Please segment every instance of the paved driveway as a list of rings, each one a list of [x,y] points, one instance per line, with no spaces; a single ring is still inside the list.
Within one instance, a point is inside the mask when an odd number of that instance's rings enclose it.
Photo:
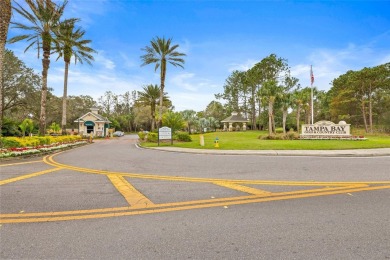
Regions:
[[[390,203],[389,157],[355,158],[287,157],[278,156],[191,154],[140,149],[135,146],[136,136],[125,137],[97,141],[93,144],[43,158],[1,162],[1,200],[1,258],[7,259],[16,258],[71,258],[106,259],[110,258],[155,259],[276,259],[383,259],[390,256],[389,245],[389,217],[388,210]]]

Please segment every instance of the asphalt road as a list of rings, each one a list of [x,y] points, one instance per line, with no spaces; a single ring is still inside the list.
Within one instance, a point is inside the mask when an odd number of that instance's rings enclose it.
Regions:
[[[0,232],[0,259],[390,259],[390,157],[348,158],[233,155],[189,154],[136,148],[133,135],[119,138],[97,141],[92,144],[43,158],[36,157],[22,160],[0,162],[0,192],[1,197]]]

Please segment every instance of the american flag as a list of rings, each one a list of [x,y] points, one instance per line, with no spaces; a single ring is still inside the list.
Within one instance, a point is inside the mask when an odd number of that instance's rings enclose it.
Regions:
[[[310,74],[311,80],[311,84],[313,84],[314,80],[314,76],[312,68],[312,64],[311,67]]]

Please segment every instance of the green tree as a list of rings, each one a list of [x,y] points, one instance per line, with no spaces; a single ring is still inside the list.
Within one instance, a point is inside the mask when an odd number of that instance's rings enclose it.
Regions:
[[[293,100],[292,99],[293,95],[289,92],[284,92],[280,97],[280,102],[283,115],[282,114],[283,130],[283,134],[286,135],[286,124],[287,120],[288,110],[292,105]]]
[[[0,85],[0,108],[4,107],[3,106],[3,94],[1,90],[3,90],[3,74],[4,55],[6,40],[7,40],[8,30],[12,13],[11,2],[11,0],[3,0],[1,1],[0,2]],[[1,130],[3,119],[1,116],[0,121],[0,138],[2,134]]]
[[[3,79],[2,77],[1,91],[2,95],[1,106],[1,121],[5,117],[11,117],[20,121],[32,112],[29,107],[39,105],[34,102],[33,98],[39,90],[41,82],[40,76],[34,73],[33,69],[29,68],[20,60],[15,56],[13,52],[9,50],[5,50],[4,61],[4,65],[2,71]]]
[[[38,58],[39,56],[39,52],[42,48],[43,53],[42,66],[42,77],[41,100],[41,107],[39,125],[39,134],[44,136],[46,125],[46,101],[48,88],[47,87],[47,79],[50,62],[50,56],[52,49],[52,44],[55,39],[54,33],[59,29],[59,25],[60,19],[63,14],[67,1],[60,5],[57,5],[49,0],[44,1],[42,0],[25,0],[31,10],[30,12],[17,3],[16,2],[17,7],[14,7],[14,10],[27,20],[31,25],[27,25],[16,22],[10,22],[13,24],[13,28],[20,29],[28,31],[28,33],[11,38],[8,42],[12,43],[26,39],[30,43],[25,50],[26,51],[35,44],[38,51]]]
[[[329,92],[330,102],[330,111],[332,118],[339,119],[347,118],[354,121],[357,124],[364,124],[365,132],[373,132],[374,124],[374,115],[378,120],[384,112],[383,108],[382,101],[387,99],[386,95],[388,95],[390,88],[390,63],[386,63],[372,68],[364,68],[358,71],[348,71],[344,74],[333,80],[333,86]],[[360,115],[356,112],[360,110]]]
[[[211,101],[207,106],[205,110],[204,116],[207,117],[213,117],[217,120],[219,121],[223,120],[226,116],[225,110],[223,106],[220,102],[213,100],[215,101]]]
[[[34,124],[32,120],[30,119],[26,119],[19,125],[19,129],[20,128],[22,132],[22,136],[24,137],[27,131],[27,134],[33,133],[32,132],[34,128]]]
[[[163,126],[167,126],[171,128],[173,133],[184,128],[185,127],[185,123],[182,116],[179,112],[168,111],[168,112],[164,114],[163,119]]]
[[[150,106],[151,112],[151,121],[152,119],[151,126],[151,131],[154,131],[155,127],[156,111],[156,106],[160,97],[160,90],[158,86],[156,85],[149,85],[144,87],[143,86],[143,91],[138,91],[138,97],[137,102],[145,106]],[[168,97],[165,95],[168,93],[164,93],[163,98],[164,101],[168,101]]]
[[[268,103],[268,116],[269,120],[268,125],[269,131],[269,135],[272,135],[272,133],[275,133],[274,118],[274,112],[273,110],[276,99],[281,97],[281,96],[283,92],[283,88],[279,85],[277,83],[275,80],[267,80],[263,85],[261,89],[261,93],[265,98]]]
[[[57,134],[58,133],[62,130],[61,129],[60,125],[54,122],[50,125],[49,129],[52,131],[52,132]]]
[[[224,86],[223,85],[224,91],[224,92],[215,95],[216,99],[224,99],[226,102],[226,109],[227,114],[231,114],[233,112],[242,112],[243,109],[241,105],[242,101],[240,99],[240,97],[246,96],[241,93],[242,89],[243,91],[242,82],[243,77],[242,76],[242,72],[236,70],[232,72],[226,80]],[[245,104],[245,100],[243,103]],[[244,108],[245,110],[245,105]]]
[[[282,112],[282,116],[283,132],[285,136],[286,134],[286,124],[288,112],[288,108],[292,107],[293,100],[293,96],[291,92],[292,89],[296,87],[299,88],[298,81],[300,81],[296,78],[290,76],[289,72],[284,79],[283,84],[283,90],[279,97],[281,98],[279,99],[280,103]]]
[[[155,64],[155,72],[160,67],[160,106],[159,121],[159,125],[161,125],[162,118],[163,98],[164,94],[167,64],[168,63],[176,67],[184,68],[183,66],[185,62],[183,58],[187,54],[181,53],[176,50],[179,46],[178,44],[171,46],[172,38],[168,39],[157,37],[150,40],[150,45],[142,49],[146,53],[141,56],[142,64],[141,66],[143,66],[151,64]]]
[[[66,20],[60,23],[59,29],[56,33],[57,40],[56,43],[55,52],[59,54],[57,60],[62,57],[63,57],[65,63],[64,82],[63,94],[62,107],[62,118],[61,122],[62,130],[62,134],[66,134],[67,114],[67,100],[68,78],[68,74],[70,62],[72,57],[74,58],[75,64],[79,61],[82,65],[84,61],[90,65],[91,65],[94,60],[93,53],[97,53],[96,51],[88,46],[92,41],[84,39],[85,31],[80,28],[75,29],[75,24],[76,20],[72,19],[73,20]]]
[[[294,104],[296,111],[296,125],[297,131],[299,134],[300,128],[300,119],[302,108],[305,104],[308,104],[310,100],[310,96],[311,90],[309,87],[306,87],[302,89],[298,89],[294,90],[292,95],[293,95]]]
[[[187,124],[188,132],[190,135],[191,133],[191,126],[196,124],[197,119],[196,112],[197,111],[191,110],[185,110],[181,112],[183,119]]]

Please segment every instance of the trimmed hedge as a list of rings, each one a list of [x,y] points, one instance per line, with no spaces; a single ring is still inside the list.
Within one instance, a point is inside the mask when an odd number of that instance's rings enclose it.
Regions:
[[[191,136],[186,132],[179,132],[174,135],[176,135],[176,139],[179,141],[186,142],[191,142],[192,140]]]
[[[150,142],[158,142],[158,135],[157,133],[149,132],[147,135],[147,141]]]
[[[42,145],[48,145],[56,143],[66,143],[75,142],[73,141],[81,140],[81,137],[77,135],[69,135],[65,136],[47,136],[41,137],[37,136],[31,137],[25,137],[21,138],[17,137],[4,137],[0,138],[0,143],[2,148],[9,148],[30,147],[36,147]]]

